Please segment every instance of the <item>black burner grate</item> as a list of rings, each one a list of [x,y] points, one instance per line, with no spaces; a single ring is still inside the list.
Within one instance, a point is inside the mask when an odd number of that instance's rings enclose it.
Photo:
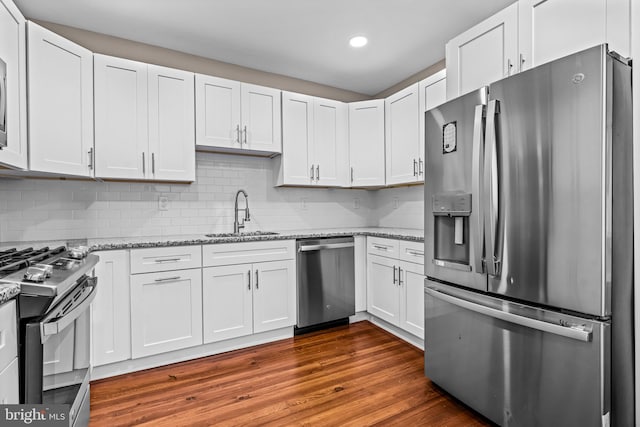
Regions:
[[[64,252],[67,248],[64,246],[59,246],[59,247],[52,249],[45,247],[39,249],[27,248],[19,251],[14,248],[6,250],[0,251],[0,278],[22,269],[26,268],[34,264],[39,263],[57,254]]]

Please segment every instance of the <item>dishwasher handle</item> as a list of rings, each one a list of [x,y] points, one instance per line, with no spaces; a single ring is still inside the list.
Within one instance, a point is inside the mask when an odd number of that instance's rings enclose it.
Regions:
[[[298,252],[305,252],[323,250],[328,249],[332,249],[347,248],[354,247],[354,242],[348,242],[344,243],[322,244],[302,246],[298,247]]]

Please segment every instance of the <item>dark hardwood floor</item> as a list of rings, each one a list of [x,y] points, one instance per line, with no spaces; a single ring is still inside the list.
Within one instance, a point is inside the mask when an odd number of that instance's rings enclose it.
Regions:
[[[368,322],[364,321],[241,350],[92,382],[91,387],[91,426],[149,425],[155,426],[238,425],[262,425],[285,426],[295,425],[332,426],[396,425],[409,426],[490,426],[489,422],[449,396],[423,376],[423,352]]]

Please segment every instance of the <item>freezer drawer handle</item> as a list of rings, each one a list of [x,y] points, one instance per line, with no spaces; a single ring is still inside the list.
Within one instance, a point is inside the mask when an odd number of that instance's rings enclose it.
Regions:
[[[317,250],[332,249],[345,248],[354,247],[354,242],[349,242],[345,243],[326,244],[316,245],[300,246],[297,252],[319,251]]]
[[[475,303],[449,295],[433,288],[426,287],[424,292],[431,296],[446,302],[474,312],[522,326],[585,342],[591,341],[592,335],[591,331],[586,330],[575,327],[556,324],[521,316]]]

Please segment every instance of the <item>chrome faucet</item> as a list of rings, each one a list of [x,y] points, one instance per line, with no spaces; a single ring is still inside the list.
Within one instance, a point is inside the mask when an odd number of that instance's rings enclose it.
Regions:
[[[245,228],[245,222],[250,220],[250,215],[248,203],[248,196],[245,190],[241,189],[236,193],[235,199],[234,216],[234,234],[239,233],[240,229]],[[245,209],[238,209],[238,197],[241,192],[244,196],[245,200]],[[239,220],[238,213],[240,210],[244,211],[244,217],[241,223]]]

